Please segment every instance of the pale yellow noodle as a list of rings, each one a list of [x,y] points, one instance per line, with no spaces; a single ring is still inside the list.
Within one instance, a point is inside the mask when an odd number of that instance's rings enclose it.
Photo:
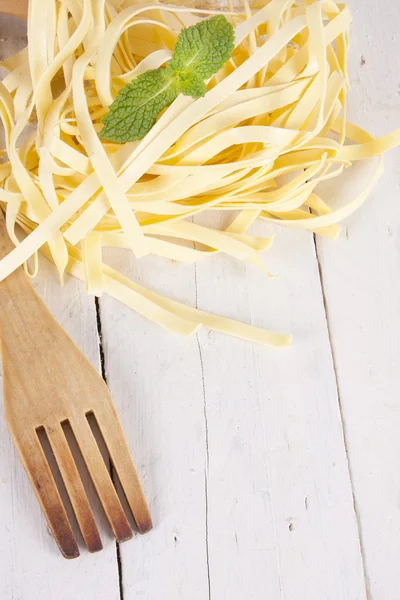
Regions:
[[[103,263],[103,248],[112,247],[134,252],[137,257],[150,254],[176,261],[192,263],[222,253],[247,262],[267,273],[259,254],[271,247],[273,237],[254,237],[247,231],[257,219],[334,238],[341,232],[338,223],[360,208],[383,172],[383,152],[400,144],[400,130],[377,139],[346,120],[346,106],[348,90],[347,56],[351,16],[347,7],[333,0],[298,2],[294,0],[271,0],[256,11],[245,1],[241,10],[222,11],[235,27],[235,49],[229,62],[208,82],[206,96],[197,100],[180,96],[159,117],[156,124],[141,141],[120,145],[100,140],[101,120],[119,90],[147,70],[161,67],[170,59],[179,31],[218,11],[166,5],[158,1],[139,4],[138,0],[31,0],[28,23],[29,47],[0,65],[9,72],[0,86],[0,115],[5,131],[6,148],[1,152],[0,177],[0,201],[5,209],[7,228],[16,248],[0,262],[0,281],[33,257],[33,273],[37,271],[37,251],[41,251],[57,265],[61,281],[66,271],[84,281],[89,295],[109,294],[157,324],[183,335],[191,335],[201,326],[263,344],[289,346],[291,336],[273,333],[187,307],[141,287]],[[338,176],[355,161],[372,159],[378,157],[372,175],[356,198],[336,207],[318,193],[319,183]],[[194,222],[196,214],[221,210],[232,213],[231,225],[220,231]],[[27,235],[21,242],[14,232],[18,222]],[[37,123],[36,131],[26,134],[33,121]]]

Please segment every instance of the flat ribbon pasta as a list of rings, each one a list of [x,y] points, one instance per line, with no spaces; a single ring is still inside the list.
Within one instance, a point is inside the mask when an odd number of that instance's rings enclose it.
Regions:
[[[348,90],[347,56],[351,14],[344,5],[333,0],[271,0],[254,10],[245,0],[241,10],[198,9],[168,5],[156,0],[140,4],[135,0],[30,0],[27,49],[1,63],[8,73],[0,87],[0,117],[4,127],[6,147],[1,151],[0,178],[0,202],[6,213],[7,231],[17,247],[0,262],[0,281],[34,257],[33,276],[38,269],[37,254],[39,250],[56,264],[61,281],[67,272],[84,281],[89,294],[100,296],[104,291],[162,327],[189,336],[203,326],[261,344],[289,346],[292,336],[263,330],[191,308],[143,288],[103,263],[103,248],[121,248],[140,257],[150,253],[170,260],[193,263],[220,253],[247,262],[268,274],[259,255],[273,244],[273,237],[257,238],[247,231],[257,219],[334,238],[340,233],[339,223],[362,205],[383,172],[383,152],[400,144],[400,129],[377,139],[346,120],[346,105]],[[120,145],[100,140],[101,121],[119,90],[147,70],[163,67],[170,58],[180,30],[221,11],[235,28],[235,50],[226,65],[207,82],[207,94],[198,100],[180,95],[158,118],[153,128],[138,142]],[[371,177],[355,199],[336,207],[318,193],[319,183],[338,176],[355,161],[374,158],[378,161]],[[231,224],[221,231],[196,223],[196,215],[219,210],[232,213]],[[21,242],[14,233],[17,222],[27,235]]]

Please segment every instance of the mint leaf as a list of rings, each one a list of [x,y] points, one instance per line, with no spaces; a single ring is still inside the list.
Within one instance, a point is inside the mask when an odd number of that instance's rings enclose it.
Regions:
[[[176,42],[173,55],[164,68],[147,71],[122,89],[110,107],[109,112],[102,120],[104,126],[100,134],[102,139],[118,143],[130,142],[142,139],[155,124],[158,114],[172,103],[179,93],[198,99],[206,93],[206,80],[219,71],[229,58],[234,48],[234,31],[232,26],[223,15],[217,15],[181,31]]]
[[[193,97],[195,99],[205,95],[206,91],[206,84],[200,76],[195,74],[191,74],[190,76],[184,76],[180,77],[178,83],[180,92],[184,95]]]
[[[141,140],[153,126],[159,113],[173,102],[179,93],[176,80],[168,76],[165,69],[160,69],[148,71],[140,75],[124,88],[120,92],[110,107],[109,113],[102,120],[104,126],[101,132],[102,139],[120,143]]]
[[[174,53],[169,63],[170,68],[180,77],[195,74],[203,79],[208,79],[222,68],[232,53],[234,48],[234,31],[232,26],[223,15],[217,15],[181,31],[174,48]]]

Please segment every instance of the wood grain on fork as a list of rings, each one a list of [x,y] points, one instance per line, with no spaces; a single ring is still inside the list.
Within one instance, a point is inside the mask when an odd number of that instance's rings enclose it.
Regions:
[[[137,524],[138,531],[143,533],[151,529],[151,520],[144,496],[108,389],[102,378],[53,318],[29,283],[21,268],[0,284],[0,331],[3,372],[4,402],[6,419],[14,441],[57,543],[66,558],[76,558],[79,554],[78,546],[55,482],[38,436],[39,429],[45,431],[87,547],[92,552],[102,549],[100,537],[84,487],[63,429],[63,423],[69,422],[117,541],[122,542],[132,537],[132,530],[86,416],[93,412],[101,426],[103,437],[112,459]],[[14,247],[8,237],[3,216],[0,216],[0,257],[5,255]]]
[[[102,550],[103,547],[100,536],[77,466],[73,457],[63,429],[60,423],[54,427],[48,427],[45,431],[49,440],[56,461],[59,468],[78,523],[83,539],[90,553]]]

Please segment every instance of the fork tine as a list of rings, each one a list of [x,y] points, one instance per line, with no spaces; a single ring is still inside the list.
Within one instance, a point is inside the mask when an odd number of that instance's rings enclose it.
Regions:
[[[80,449],[109,522],[113,531],[114,535],[118,542],[126,541],[132,538],[133,532],[117,494],[110,475],[107,469],[96,440],[89,424],[86,418],[69,421]]]
[[[144,534],[152,529],[152,522],[150,514],[133,461],[131,457],[129,449],[124,433],[117,415],[112,405],[106,412],[100,411],[94,414],[105,442],[114,467],[118,475],[123,490],[133,515],[139,533]]]
[[[39,439],[35,431],[35,436],[28,439],[25,437],[23,445],[19,444],[19,439],[14,439],[23,463],[47,520],[50,529],[64,557],[70,559],[79,557],[79,549],[66,512],[61,498]]]
[[[90,553],[98,552],[103,548],[99,532],[78,470],[75,461],[61,425],[55,427],[48,427],[46,430],[54,455],[58,465],[80,529],[85,543]]]

